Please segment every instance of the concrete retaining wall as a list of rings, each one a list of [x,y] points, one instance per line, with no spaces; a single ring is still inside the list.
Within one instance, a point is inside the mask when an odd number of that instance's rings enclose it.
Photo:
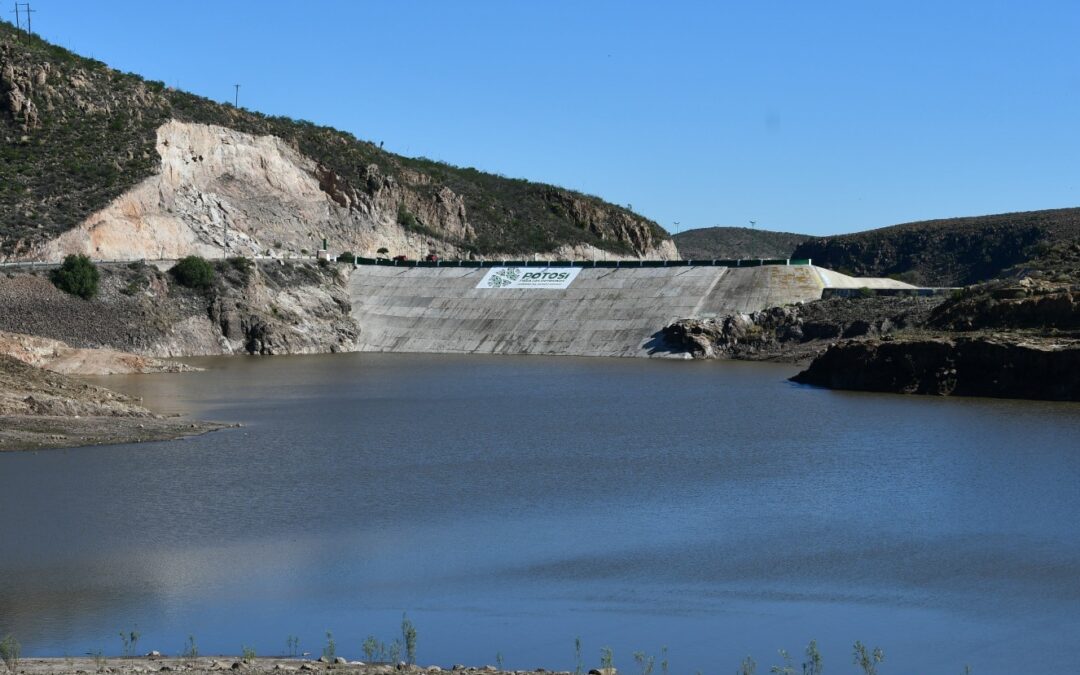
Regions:
[[[825,283],[817,268],[810,266],[773,266],[746,268],[696,267],[625,269],[583,269],[566,290],[536,289],[476,289],[477,284],[488,270],[467,268],[411,268],[360,266],[351,273],[352,314],[361,327],[359,349],[368,351],[586,355],[591,356],[644,356],[657,353],[653,339],[663,327],[673,320],[757,311],[766,307],[820,299]]]

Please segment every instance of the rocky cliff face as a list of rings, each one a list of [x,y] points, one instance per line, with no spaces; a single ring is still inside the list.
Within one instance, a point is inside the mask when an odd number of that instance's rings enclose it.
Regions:
[[[299,256],[320,249],[324,237],[335,243],[336,250],[374,253],[381,247],[415,257],[431,249],[448,256],[456,248],[434,238],[408,232],[383,207],[395,202],[409,203],[393,180],[378,177],[374,196],[344,191],[335,175],[274,136],[257,137],[222,127],[171,121],[158,129],[156,149],[161,158],[159,171],[73,229],[32,252],[31,256],[52,261],[74,252],[105,260],[175,259],[188,255]],[[463,208],[453,206],[453,197],[445,196],[444,215],[463,214]],[[468,226],[449,217],[451,231],[465,235]],[[412,204],[418,212],[427,212],[429,205]]]
[[[372,255],[380,248],[415,258],[433,252],[446,256],[522,257],[536,253],[551,257],[676,257],[672,240],[657,224],[622,207],[566,189],[393,154],[347,133],[306,122],[268,116],[220,104],[116,71],[35,38],[28,45],[7,23],[0,24],[0,186],[0,260],[53,257],[72,250],[121,260],[199,253],[217,258],[227,251],[282,255],[316,250],[327,237],[332,250]]]

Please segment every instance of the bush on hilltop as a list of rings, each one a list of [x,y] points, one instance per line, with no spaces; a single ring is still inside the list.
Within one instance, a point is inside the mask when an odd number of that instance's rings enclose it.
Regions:
[[[182,259],[169,271],[178,284],[190,288],[204,290],[209,288],[213,284],[215,273],[213,266],[205,259],[200,256],[191,255]]]
[[[89,257],[81,255],[67,255],[61,267],[53,271],[51,275],[51,280],[56,287],[70,294],[89,300],[97,294],[100,275],[96,267]]]

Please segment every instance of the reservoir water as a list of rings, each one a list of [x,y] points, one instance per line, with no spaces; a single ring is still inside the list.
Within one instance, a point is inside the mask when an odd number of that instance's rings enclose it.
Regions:
[[[332,630],[339,654],[360,659],[363,638],[395,639],[404,611],[417,627],[420,664],[495,663],[498,654],[509,668],[575,668],[574,638],[581,636],[586,667],[598,665],[600,647],[610,646],[623,673],[637,672],[631,653],[668,651],[672,673],[729,673],[749,654],[765,673],[783,647],[799,658],[809,639],[818,639],[829,672],[852,672],[851,645],[856,639],[886,650],[882,673],[958,673],[969,663],[975,674],[1059,672],[1080,629],[1080,405],[1020,401],[927,398],[830,392],[789,384],[792,366],[566,358],[354,354],[304,357],[192,359],[204,373],[99,378],[100,383],[142,396],[155,409],[244,424],[242,428],[174,442],[0,455],[0,633],[14,633],[28,654],[118,653],[118,632],[138,627],[140,650],[180,651],[190,634],[204,653],[237,653],[246,644],[262,655],[284,653],[289,635],[316,656]]]

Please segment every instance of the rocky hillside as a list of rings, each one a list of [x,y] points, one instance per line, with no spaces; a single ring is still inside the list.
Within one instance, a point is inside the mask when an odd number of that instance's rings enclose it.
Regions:
[[[1017,266],[1045,266],[1050,262],[1043,258],[1058,247],[1080,241],[1080,208],[1060,209],[907,223],[865,232],[809,240],[796,248],[792,257],[813,259],[814,263],[856,276],[892,276],[917,285],[954,286],[973,284],[996,277]]]
[[[101,265],[100,292],[90,301],[59,291],[44,272],[9,272],[0,278],[0,331],[59,340],[73,348],[109,349],[147,356],[162,357],[231,354],[289,354],[352,351],[359,328],[349,315],[351,307],[346,287],[348,266],[314,264],[310,262],[262,261],[258,265],[241,258],[217,261],[213,284],[207,289],[193,289],[180,286],[170,274],[138,262],[119,265]]]
[[[121,244],[135,246],[137,257],[220,251],[227,242],[232,251],[281,255],[314,250],[325,236],[333,250],[372,253],[382,246],[414,257],[429,250],[456,255],[490,255],[541,252],[564,256],[587,256],[598,250],[625,256],[675,257],[672,240],[657,224],[622,207],[566,189],[393,154],[347,133],[301,120],[273,117],[221,104],[124,73],[33,37],[29,45],[10,23],[0,22],[0,260],[50,256],[76,250],[101,258],[118,255]],[[66,232],[69,238],[49,248],[47,243]]]
[[[799,245],[811,238],[809,235],[770,231],[739,227],[713,227],[689,230],[673,236],[682,258],[692,259],[788,258]]]

